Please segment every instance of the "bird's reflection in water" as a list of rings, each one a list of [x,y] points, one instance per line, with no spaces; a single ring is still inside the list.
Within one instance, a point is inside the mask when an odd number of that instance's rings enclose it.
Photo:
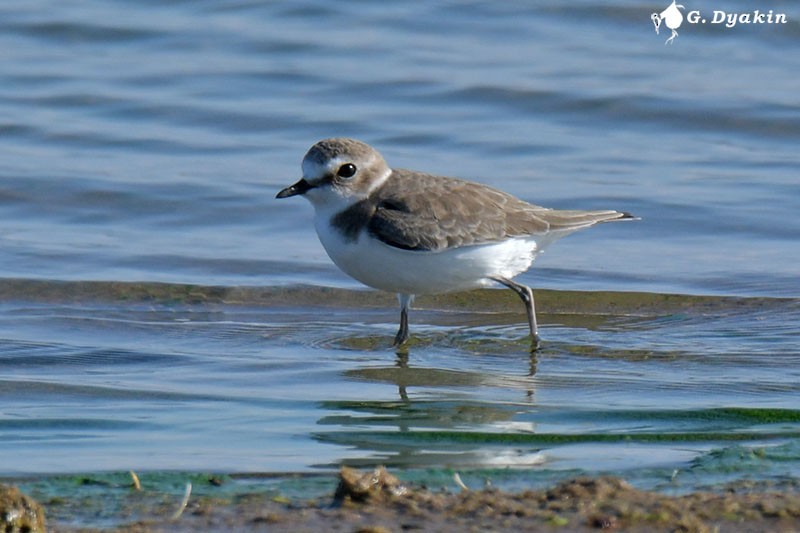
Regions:
[[[535,422],[531,419],[538,354],[524,352],[529,358],[521,372],[504,374],[496,371],[497,365],[505,368],[521,361],[505,357],[489,356],[479,368],[459,369],[420,366],[427,358],[412,346],[411,353],[406,349],[397,352],[394,364],[379,367],[364,366],[346,371],[346,377],[356,381],[397,386],[399,398],[391,399],[378,393],[372,398],[359,395],[358,399],[328,401],[322,406],[332,412],[318,421],[319,426],[325,428],[314,435],[320,441],[346,446],[351,450],[360,450],[358,459],[349,460],[351,464],[383,464],[393,466],[417,466],[445,462],[454,465],[538,464],[542,459],[539,446],[525,446],[516,441],[505,443],[502,435],[535,433]],[[485,363],[493,363],[494,369],[486,368]]]
[[[428,369],[411,367],[409,364],[410,358],[410,350],[406,344],[396,349],[396,355],[395,366],[399,371],[396,382],[400,398],[404,402],[410,402],[407,390],[407,386],[412,382],[412,374],[422,372],[437,372],[437,369]],[[532,341],[530,350],[528,354],[529,362],[528,370],[526,376],[526,390],[525,394],[527,401],[532,402],[534,397],[534,393],[533,378],[535,377],[538,367],[538,356],[539,346],[536,341]],[[480,375],[483,377],[479,381],[483,384],[496,385],[498,380],[508,379],[500,376],[493,378],[488,375]],[[413,383],[418,385],[451,384],[456,384],[447,380],[437,383],[432,383],[433,380],[426,380],[422,379],[428,383]],[[512,379],[514,382],[519,380]],[[447,372],[439,370],[438,372]]]
[[[397,352],[396,367],[403,369],[408,369],[409,353],[407,349],[402,350],[398,350]],[[405,383],[398,383],[398,390],[401,401],[408,403],[409,399],[407,392]]]
[[[532,341],[532,348],[529,354],[529,366],[528,377],[530,380],[531,385],[526,391],[526,396],[529,401],[533,402],[534,393],[534,389],[532,385],[534,378],[538,369],[538,345],[534,346],[534,341]]]

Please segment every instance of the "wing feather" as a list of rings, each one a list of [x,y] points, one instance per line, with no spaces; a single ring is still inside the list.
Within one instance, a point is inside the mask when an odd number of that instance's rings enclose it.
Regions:
[[[468,181],[396,169],[382,186],[371,195],[375,202],[370,211],[368,230],[373,236],[394,247],[411,250],[429,251],[494,242],[513,237],[545,235],[549,232],[566,233],[601,222],[631,216],[615,211],[554,210],[533,205],[493,188]]]

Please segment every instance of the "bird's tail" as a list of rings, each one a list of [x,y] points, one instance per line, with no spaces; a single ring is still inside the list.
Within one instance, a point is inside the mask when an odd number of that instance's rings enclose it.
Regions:
[[[610,210],[595,211],[575,210],[549,210],[538,215],[550,224],[550,231],[567,230],[576,230],[591,226],[598,223],[627,220],[638,220],[639,218],[629,213]]]

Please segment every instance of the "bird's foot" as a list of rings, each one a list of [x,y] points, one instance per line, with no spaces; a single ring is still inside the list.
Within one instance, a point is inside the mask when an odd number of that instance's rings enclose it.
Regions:
[[[395,337],[393,342],[393,346],[398,348],[407,344],[409,337],[408,331],[399,331]]]

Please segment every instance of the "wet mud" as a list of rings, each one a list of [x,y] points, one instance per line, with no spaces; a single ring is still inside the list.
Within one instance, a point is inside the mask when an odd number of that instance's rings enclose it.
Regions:
[[[455,479],[453,490],[435,490],[407,484],[381,467],[366,473],[344,466],[335,492],[326,497],[312,500],[293,499],[273,494],[255,493],[226,498],[203,496],[168,505],[164,502],[156,505],[148,498],[141,498],[141,508],[132,510],[127,519],[107,517],[104,528],[52,522],[48,531],[76,532],[115,531],[126,533],[212,531],[302,531],[371,532],[436,531],[453,532],[488,531],[566,531],[695,532],[796,531],[800,529],[800,490],[776,490],[758,491],[731,487],[722,492],[697,492],[680,496],[671,496],[637,489],[617,477],[581,477],[562,482],[550,488],[512,493],[490,488],[471,490]]]

